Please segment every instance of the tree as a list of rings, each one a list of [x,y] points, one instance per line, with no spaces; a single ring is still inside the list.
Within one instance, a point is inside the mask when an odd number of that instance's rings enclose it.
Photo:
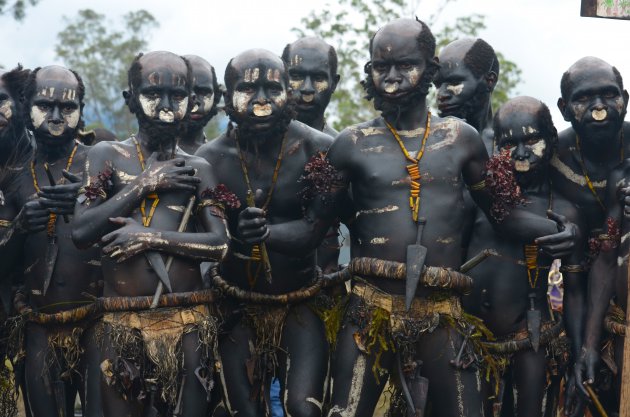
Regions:
[[[363,68],[369,57],[369,39],[377,29],[388,21],[405,16],[412,17],[420,4],[420,0],[337,0],[337,6],[328,5],[317,11],[313,10],[305,17],[301,19],[301,28],[292,28],[293,32],[300,37],[311,35],[322,38],[337,49],[341,80],[331,101],[330,110],[332,125],[339,130],[356,123],[376,116],[372,106],[365,105],[363,89],[359,81],[364,78]],[[460,37],[476,37],[486,28],[484,15],[474,15],[457,18],[455,22],[446,25],[438,32],[433,32],[436,38],[438,53],[440,48]],[[521,71],[515,63],[506,59],[501,53],[497,52],[501,68],[500,80],[493,95],[493,108],[495,109],[512,95],[521,81]],[[443,0],[437,10],[425,20],[431,28],[435,25],[445,7],[456,0]],[[432,90],[429,102],[433,103],[434,91]]]
[[[29,5],[34,6],[41,0],[14,0],[12,5],[10,7],[7,0],[0,0],[0,15],[3,15],[7,13],[11,13],[14,19],[20,21],[24,19],[25,15],[25,10]]]
[[[86,89],[84,117],[86,123],[92,127],[104,127],[112,131],[119,137],[124,138],[137,129],[136,119],[128,110],[122,98],[122,91],[127,88],[127,70],[135,56],[147,47],[150,31],[160,25],[147,10],[132,11],[121,17],[122,30],[106,20],[105,16],[89,9],[79,11],[74,19],[65,18],[67,25],[57,36],[58,42],[55,48],[56,54],[66,65],[79,73],[83,79]]]

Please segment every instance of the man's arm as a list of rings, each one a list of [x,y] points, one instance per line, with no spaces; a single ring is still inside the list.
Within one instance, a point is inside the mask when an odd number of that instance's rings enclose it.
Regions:
[[[190,258],[202,261],[220,261],[228,251],[228,238],[227,225],[223,217],[223,210],[213,202],[207,200],[204,191],[216,187],[216,182],[208,163],[199,159],[195,164],[196,175],[201,181],[195,192],[197,204],[197,213],[204,232],[189,232],[167,231],[144,227],[133,219],[121,217],[109,219],[114,224],[122,227],[104,236],[101,241],[103,245],[103,253],[121,262],[144,251],[155,250],[171,255]]]
[[[342,205],[347,204],[348,183],[347,168],[348,160],[347,153],[352,143],[348,132],[344,131],[337,138],[330,147],[325,161],[332,166],[335,177],[331,182],[330,192],[325,194],[318,194],[308,203],[303,218],[284,223],[268,225],[261,209],[253,208],[247,208],[239,214],[237,233],[237,238],[251,244],[258,243],[264,240],[269,249],[292,256],[304,256],[320,245],[327,233],[337,220],[342,209]]]
[[[176,158],[164,161],[157,161],[157,154],[153,153],[147,160],[145,170],[114,195],[108,195],[104,193],[77,202],[75,209],[75,216],[72,234],[73,242],[80,248],[87,248],[99,241],[101,237],[115,230],[121,223],[111,222],[110,218],[121,217],[127,217],[141,202],[148,194],[158,191],[169,191],[176,190],[195,191],[200,180],[194,175],[194,168],[186,166],[183,158]],[[83,179],[83,187],[85,191],[91,186],[98,185],[98,175],[108,174],[112,176],[114,168],[111,145],[106,142],[102,142],[90,149],[86,161]]]

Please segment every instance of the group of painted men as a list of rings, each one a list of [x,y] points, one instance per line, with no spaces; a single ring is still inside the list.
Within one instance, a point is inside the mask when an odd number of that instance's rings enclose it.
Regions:
[[[202,58],[157,51],[136,56],[129,69],[124,101],[138,120],[139,131],[124,141],[106,140],[89,147],[82,120],[85,87],[78,73],[58,66],[3,72],[0,83],[0,264],[3,306],[8,316],[3,347],[30,416],[70,416],[78,393],[84,416],[270,416],[270,384],[277,377],[285,416],[371,417],[386,386],[390,416],[553,416],[560,409],[573,416],[598,412],[590,400],[596,395],[614,412],[620,387],[626,300],[628,250],[626,192],[630,176],[630,145],[624,141],[627,96],[619,70],[598,58],[581,58],[562,75],[559,108],[571,127],[558,134],[546,105],[533,97],[512,98],[493,115],[490,96],[499,79],[499,63],[491,45],[480,39],[455,40],[435,56],[435,40],[428,26],[416,19],[399,19],[386,24],[372,36],[363,87],[379,116],[336,133],[323,116],[338,82],[336,50],[319,39],[305,38],[288,45],[280,56],[262,49],[247,50],[230,60],[225,71],[225,92],[219,87],[213,67]],[[225,133],[207,142],[203,129],[212,118],[223,95],[230,122]],[[351,260],[348,266],[337,266],[339,222],[350,230]],[[548,289],[562,273],[562,305],[553,304]],[[435,83],[439,117],[428,111],[427,93]],[[11,392],[0,399],[7,410],[16,399]]]

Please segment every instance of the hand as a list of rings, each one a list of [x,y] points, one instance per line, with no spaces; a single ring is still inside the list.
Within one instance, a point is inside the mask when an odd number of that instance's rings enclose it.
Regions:
[[[592,385],[595,381],[596,370],[598,369],[600,360],[600,352],[596,349],[583,347],[580,356],[574,366],[574,371],[576,382],[580,387],[585,395],[588,395],[586,391],[582,386],[583,383],[587,383]]]
[[[626,188],[621,189],[621,191],[623,198],[623,210],[624,216],[625,218],[630,220],[630,187],[626,187]]]
[[[122,227],[102,237],[101,241],[103,253],[118,262],[123,262],[134,256],[151,249],[153,241],[160,237],[160,233],[144,227],[132,218],[117,217],[115,218],[109,218],[110,222]]]
[[[554,259],[566,257],[574,251],[576,243],[580,238],[580,232],[578,226],[567,220],[565,216],[556,213],[548,209],[547,213],[548,217],[556,222],[558,226],[558,233],[553,234],[541,237],[536,239],[535,242],[541,249],[545,253]]]
[[[564,415],[571,417],[578,417],[583,416],[584,411],[587,401],[588,395],[584,389],[583,385],[577,381],[576,376],[574,372],[569,372],[566,377],[565,399],[564,410]]]
[[[54,186],[43,186],[38,194],[41,206],[47,209],[50,213],[54,213],[58,215],[71,215],[74,213],[74,209],[78,192],[81,186],[81,177],[64,170],[63,169],[62,174],[70,183],[59,184]]]
[[[177,190],[184,191],[195,192],[201,180],[195,176],[195,168],[185,165],[185,160],[180,157],[162,161],[158,161],[156,152],[153,152],[146,162],[146,168],[136,179],[144,192],[149,193],[160,191],[172,191]]]
[[[238,238],[248,244],[257,244],[267,239],[270,232],[267,226],[266,214],[264,210],[256,207],[247,207],[239,213],[237,227]]]
[[[16,229],[31,233],[39,232],[45,230],[48,222],[50,213],[48,209],[42,207],[40,199],[38,198],[27,202],[24,206],[23,206],[15,220]]]

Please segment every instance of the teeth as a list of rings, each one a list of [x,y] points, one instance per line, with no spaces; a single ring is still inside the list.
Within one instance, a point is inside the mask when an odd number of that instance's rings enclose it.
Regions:
[[[314,97],[314,95],[312,94],[308,94],[306,95],[302,95],[302,101],[309,103],[313,101]]]
[[[597,110],[593,110],[592,113],[592,118],[597,121],[601,121],[606,119],[607,115],[607,111],[604,109],[601,109]]]
[[[530,167],[530,164],[528,160],[520,161],[518,160],[514,162],[514,166],[516,171],[523,172],[529,171]]]
[[[273,111],[270,103],[264,105],[256,104],[253,105],[253,112],[255,116],[259,117],[263,117],[271,115]]]
[[[385,86],[385,91],[388,93],[395,93],[399,88],[399,83],[395,82],[396,83],[386,83]]]

